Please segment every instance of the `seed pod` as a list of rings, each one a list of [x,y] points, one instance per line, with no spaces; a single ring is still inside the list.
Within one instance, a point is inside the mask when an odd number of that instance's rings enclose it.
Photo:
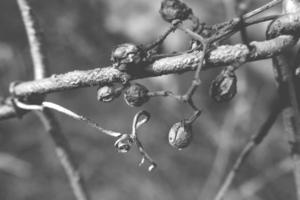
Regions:
[[[111,56],[111,60],[114,64],[118,64],[118,65],[122,64],[126,64],[135,63],[135,64],[139,63],[142,59],[142,50],[137,45],[129,43],[125,43],[117,46],[112,52]]]
[[[115,88],[111,85],[104,85],[106,86],[99,87],[97,90],[97,100],[103,102],[110,102],[115,99],[115,98],[119,96],[118,95],[116,91],[115,92]]]
[[[174,20],[180,20],[182,21],[188,19],[189,16],[192,15],[192,9],[191,9],[184,3],[178,0],[163,0],[161,4],[160,13],[163,19],[168,22],[172,22]]]
[[[228,67],[223,70],[211,83],[209,92],[211,97],[217,102],[223,102],[231,100],[236,94],[237,92],[237,78],[232,67]]]
[[[122,153],[126,153],[130,150],[133,143],[134,142],[132,138],[127,134],[122,134],[124,135],[121,135],[119,139],[115,142],[114,146],[116,147],[118,152]]]
[[[180,150],[188,146],[192,140],[192,128],[191,124],[185,122],[187,121],[183,120],[174,124],[171,128],[169,132],[168,138],[169,140],[169,144],[175,148],[179,150]]]
[[[148,93],[148,89],[144,86],[140,84],[136,83],[135,83],[128,87],[124,94],[124,98],[126,103],[130,106],[134,107],[138,107],[142,105],[148,101],[149,99]]]

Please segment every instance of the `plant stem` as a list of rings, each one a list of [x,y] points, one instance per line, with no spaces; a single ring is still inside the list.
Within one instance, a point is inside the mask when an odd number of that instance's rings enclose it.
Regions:
[[[45,127],[45,128],[50,135],[55,145],[56,152],[57,156],[61,163],[64,169],[70,183],[73,192],[77,200],[90,200],[85,185],[81,176],[76,162],[67,140],[61,131],[59,123],[55,117],[50,110],[46,108],[42,112],[38,112],[38,115]],[[38,23],[29,4],[27,0],[17,0],[18,4],[26,30],[31,52],[32,62],[33,60],[34,76],[35,80],[41,79],[46,77],[47,65],[44,52],[42,40],[43,36],[39,32]]]
[[[248,143],[247,143],[239,155],[230,171],[218,192],[214,200],[222,200],[234,180],[234,179],[241,168],[250,154],[254,149],[254,148],[260,144],[267,135],[269,132],[272,126],[275,122],[278,116],[281,112],[283,108],[282,107],[281,105],[276,105],[278,106],[274,106],[274,107],[266,120],[262,125],[259,130],[255,135],[254,134]]]

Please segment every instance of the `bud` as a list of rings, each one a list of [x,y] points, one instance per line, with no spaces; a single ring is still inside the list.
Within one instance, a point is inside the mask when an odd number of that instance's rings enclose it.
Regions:
[[[192,9],[191,9],[184,3],[178,0],[163,0],[161,4],[160,13],[163,19],[168,22],[172,22],[174,20],[180,20],[182,21],[187,19],[192,13]]]
[[[137,45],[129,43],[125,43],[117,46],[112,52],[111,57],[111,61],[115,64],[119,64],[117,65],[124,64],[135,63],[135,64],[139,63],[142,59],[142,51]]]
[[[237,90],[237,78],[232,67],[227,67],[229,68],[226,68],[213,80],[210,86],[210,96],[217,102],[223,102],[231,100],[236,94]]]
[[[99,87],[97,90],[97,100],[99,101],[106,102],[110,102],[115,99],[115,98],[119,96],[118,94],[115,90],[115,88],[111,85],[104,85],[106,86]]]
[[[122,134],[124,135],[121,135],[119,139],[115,142],[114,146],[116,147],[118,152],[122,153],[126,153],[130,150],[132,145],[134,141],[133,140],[130,136],[131,135],[126,134]]]
[[[140,84],[136,83],[135,83],[128,87],[124,94],[124,98],[126,102],[129,106],[138,107],[142,105],[148,101],[149,99],[148,93],[148,89],[144,86]]]
[[[190,123],[188,123],[184,120],[174,124],[171,128],[169,132],[168,138],[169,140],[169,144],[175,148],[179,150],[180,150],[188,146],[192,140],[192,128]]]

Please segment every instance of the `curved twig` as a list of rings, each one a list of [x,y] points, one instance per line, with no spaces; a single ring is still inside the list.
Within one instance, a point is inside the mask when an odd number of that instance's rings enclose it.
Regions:
[[[41,120],[47,131],[50,135],[54,143],[57,156],[60,162],[64,169],[67,176],[73,193],[77,200],[88,200],[90,199],[88,194],[82,177],[79,171],[78,166],[74,158],[69,144],[67,140],[61,130],[58,121],[51,111],[47,108],[42,110],[42,112],[38,112],[38,115]],[[34,71],[34,77],[36,81],[43,78],[46,76],[47,68],[46,58],[43,49],[42,36],[39,32],[38,24],[36,19],[27,0],[17,0],[18,4],[26,30],[30,48]],[[36,105],[33,109],[38,109]]]

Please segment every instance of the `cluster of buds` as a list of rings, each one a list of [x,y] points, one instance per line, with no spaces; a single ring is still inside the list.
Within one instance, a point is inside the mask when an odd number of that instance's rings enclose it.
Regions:
[[[184,3],[178,0],[163,0],[161,4],[160,13],[163,19],[168,22],[173,22],[174,20],[178,20],[183,21],[189,18],[192,14],[192,9],[190,8]]]
[[[136,83],[132,83],[125,89],[124,94],[124,99],[127,104],[132,107],[137,107],[141,106],[147,102],[151,98],[148,94],[148,89],[144,86],[140,84]],[[124,87],[117,88],[115,87],[111,84],[107,85],[101,86],[97,89],[97,100],[101,102],[110,102],[120,96]]]
[[[237,78],[234,71],[234,68],[231,66],[224,68],[221,72],[212,82],[210,86],[210,96],[217,102],[223,102],[231,100],[236,94],[237,92]]]
[[[117,67],[119,70],[124,71],[135,70],[137,66],[146,61],[148,57],[146,48],[130,43],[119,44],[112,52],[111,59],[114,67]],[[235,67],[229,66],[224,69],[212,82],[210,88],[210,96],[217,102],[222,102],[231,100],[235,95],[237,91],[237,78],[235,74]],[[182,120],[172,125],[168,134],[168,140],[170,145],[176,149],[180,150],[189,146],[193,138],[192,129],[192,122],[200,115],[201,111],[197,110],[195,115],[188,120]],[[189,19],[193,19],[193,13],[191,8],[190,8],[184,3],[179,0],[163,0],[159,11],[163,19],[168,22],[173,23],[179,22]],[[143,155],[141,163],[146,159],[151,163],[151,166],[155,166],[153,161],[143,149],[135,132],[138,127],[137,119],[136,116],[133,125],[133,130],[131,134],[124,134],[120,136],[115,143],[115,146],[119,152],[124,153],[128,152],[133,144],[137,145],[140,152]],[[129,106],[138,107],[149,101],[150,98],[148,89],[142,85],[135,82],[124,88],[124,100]],[[97,95],[98,101],[109,102],[120,95],[112,85],[107,85],[98,89]],[[200,43],[194,42],[193,46],[198,47]]]

